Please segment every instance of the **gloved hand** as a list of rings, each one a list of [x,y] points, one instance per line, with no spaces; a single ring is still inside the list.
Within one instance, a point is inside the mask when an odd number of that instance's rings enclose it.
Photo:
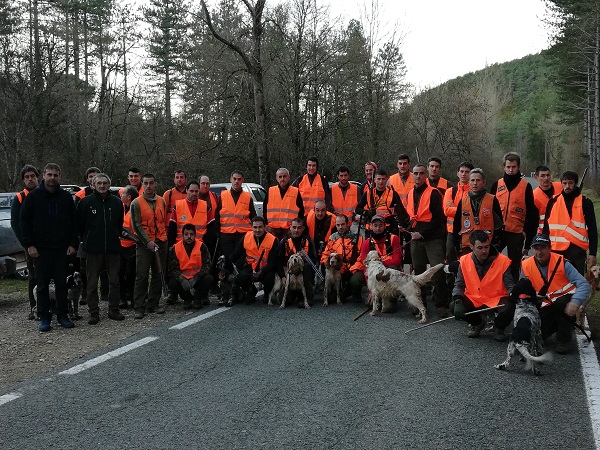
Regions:
[[[456,320],[464,320],[466,312],[466,309],[463,302],[464,298],[464,297],[459,295],[455,295],[453,298],[454,304],[454,310],[453,312]]]

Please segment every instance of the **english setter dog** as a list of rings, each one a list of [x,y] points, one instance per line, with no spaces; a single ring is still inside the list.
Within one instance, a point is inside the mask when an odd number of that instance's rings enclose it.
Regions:
[[[323,292],[324,298],[323,306],[328,306],[328,298],[332,288],[335,289],[338,305],[342,305],[341,296],[341,292],[342,288],[341,283],[341,275],[340,270],[343,264],[342,257],[333,251],[326,260],[325,264],[326,272],[325,270],[324,293]]]
[[[586,280],[589,282],[592,288],[592,293],[588,299],[578,308],[576,315],[576,324],[583,328],[584,319],[586,311],[587,306],[595,290],[596,291],[600,291],[600,266],[594,265],[588,269],[585,275]],[[576,328],[576,333],[581,333],[580,329]]]
[[[303,274],[304,264],[304,260],[300,254],[296,253],[289,257],[287,265],[286,282],[283,297],[280,308],[284,308],[287,300],[289,291],[292,290],[292,291],[296,290],[301,291],[304,301],[304,309],[310,309],[304,284]]]
[[[421,289],[434,275],[437,271],[443,268],[445,264],[439,264],[432,267],[420,275],[410,275],[397,270],[385,267],[377,251],[373,250],[367,254],[365,261],[368,277],[367,286],[371,294],[373,308],[370,315],[374,316],[379,314],[379,310],[386,312],[391,309],[391,299],[400,294],[405,297],[409,304],[418,309],[420,317],[419,323],[427,323],[427,317],[426,307],[422,298]]]

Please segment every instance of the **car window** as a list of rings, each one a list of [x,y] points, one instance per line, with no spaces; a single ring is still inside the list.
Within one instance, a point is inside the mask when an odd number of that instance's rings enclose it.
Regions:
[[[218,186],[216,187],[212,186],[208,189],[210,189],[210,191],[218,195],[220,195],[226,188],[227,187]]]
[[[15,194],[2,194],[4,195],[0,195],[0,208],[5,209],[10,209],[12,200],[13,199]]]
[[[254,187],[250,189],[252,189],[252,193],[257,202],[263,202],[266,196],[266,191],[262,188],[254,188]]]

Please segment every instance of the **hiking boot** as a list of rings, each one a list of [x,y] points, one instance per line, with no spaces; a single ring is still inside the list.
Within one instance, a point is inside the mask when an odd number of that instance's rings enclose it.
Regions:
[[[570,353],[572,349],[572,342],[570,341],[562,341],[558,343],[556,347],[556,352],[559,354],[564,355]]]
[[[507,340],[508,336],[505,334],[503,329],[500,329],[496,327],[494,327],[494,332],[493,339],[498,342],[503,342]]]
[[[156,307],[147,307],[146,310],[148,313],[153,314],[163,314],[165,313],[165,309],[162,307],[158,306]]]
[[[96,325],[98,324],[100,320],[99,318],[99,314],[91,314],[89,319],[88,322],[89,325]]]
[[[128,304],[127,301],[124,300],[119,303],[119,309],[126,309],[128,308]]]
[[[134,317],[134,319],[143,319],[145,315],[146,314],[142,311],[136,311]]]
[[[467,336],[467,337],[472,338],[477,338],[479,337],[481,332],[484,328],[486,323],[482,320],[479,324],[475,325],[469,325],[469,330]]]
[[[68,316],[65,316],[57,318],[57,322],[59,323],[62,328],[73,328],[76,326],[75,325]]]
[[[209,297],[205,297],[201,299],[201,304],[204,306],[209,306],[211,305],[211,301],[210,301]]]
[[[50,319],[41,319],[38,328],[38,330],[42,332],[47,332],[51,330],[51,323]]]
[[[108,318],[112,320],[121,321],[125,319],[125,317],[120,311],[116,310],[117,311],[109,311],[108,314]]]

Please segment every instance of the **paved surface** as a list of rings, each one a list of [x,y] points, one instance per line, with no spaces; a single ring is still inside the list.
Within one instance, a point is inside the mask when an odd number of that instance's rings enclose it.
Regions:
[[[160,449],[399,449],[403,448],[444,449],[522,449],[595,448],[578,354],[557,357],[540,378],[519,369],[508,372],[496,371],[492,366],[504,359],[506,345],[485,336],[477,340],[465,338],[466,325],[452,320],[407,335],[403,332],[417,325],[403,304],[399,313],[373,318],[368,315],[353,323],[352,318],[363,308],[357,305],[314,307],[309,311],[292,307],[281,310],[260,305],[240,305],[177,331],[164,326],[130,339],[129,343],[150,336],[159,338],[75,375],[58,375],[62,371],[100,354],[91,355],[55,372],[3,391],[0,395],[15,392],[23,396],[0,406],[0,449],[58,448]],[[180,322],[208,311],[185,316]]]

